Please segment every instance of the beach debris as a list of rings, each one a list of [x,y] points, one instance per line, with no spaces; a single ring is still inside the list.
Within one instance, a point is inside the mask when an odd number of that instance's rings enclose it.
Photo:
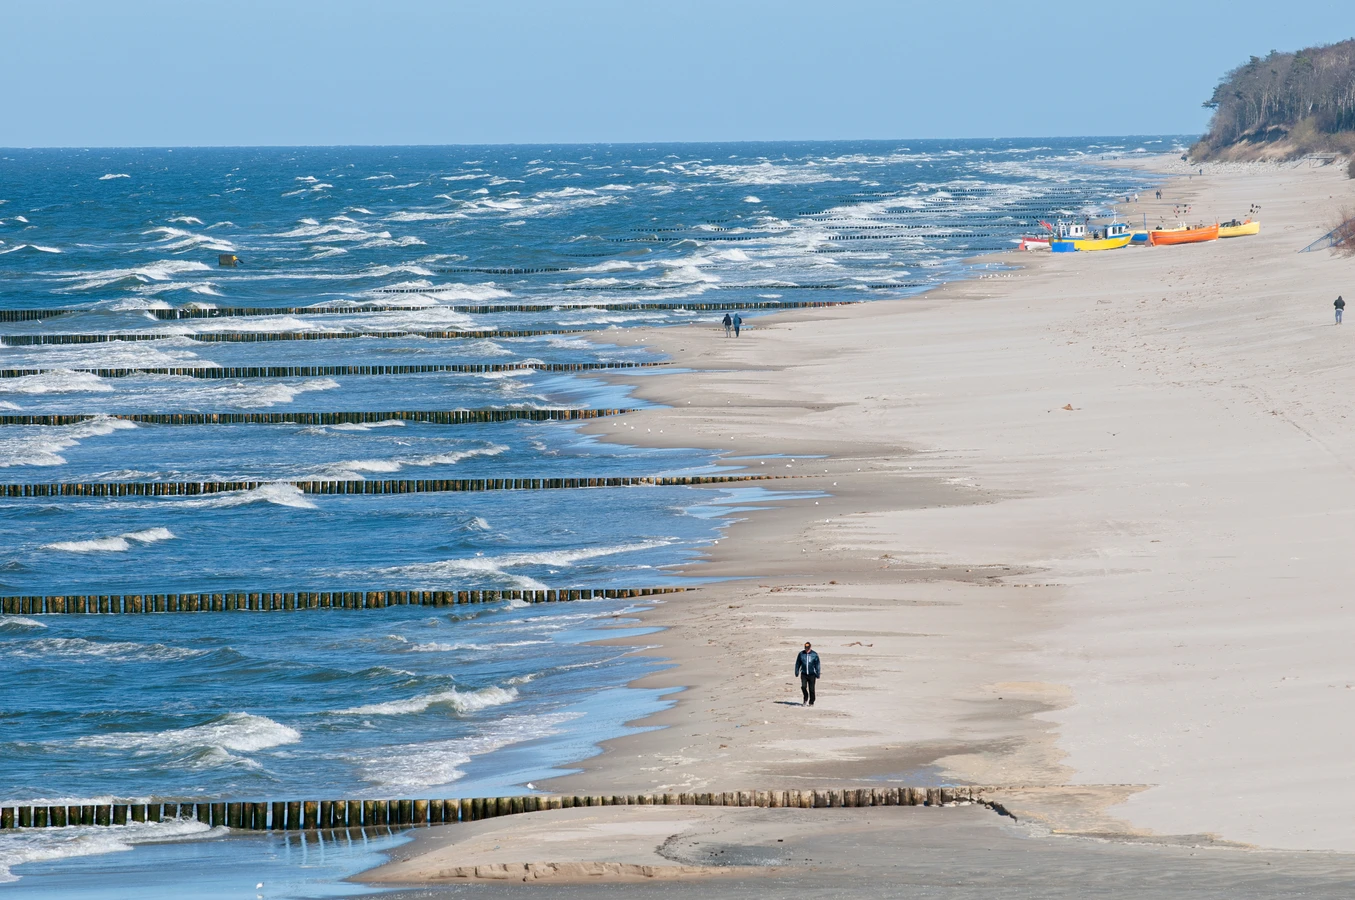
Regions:
[[[1061,409],[1069,411],[1075,410],[1071,403],[1064,405]]]

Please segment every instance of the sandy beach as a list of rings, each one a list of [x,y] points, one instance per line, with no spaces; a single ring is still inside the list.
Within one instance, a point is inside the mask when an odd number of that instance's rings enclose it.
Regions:
[[[1261,236],[1196,245],[1075,254],[1002,254],[983,261],[1012,266],[914,298],[761,317],[737,341],[709,328],[671,328],[631,334],[691,370],[641,379],[637,393],[664,406],[589,427],[632,444],[716,448],[758,470],[803,476],[777,486],[818,494],[746,514],[689,574],[718,580],[643,613],[656,672],[638,684],[673,689],[673,706],[545,789],[571,793],[820,788],[843,784],[996,784],[1019,825],[979,809],[933,811],[971,829],[1021,828],[1021,841],[1049,831],[1152,844],[1159,854],[1199,846],[1354,852],[1355,675],[1348,635],[1355,623],[1349,538],[1355,511],[1355,422],[1344,382],[1354,334],[1332,324],[1332,300],[1355,291],[1355,264],[1325,252],[1296,252],[1326,231],[1335,209],[1355,198],[1355,185],[1337,165],[1205,165],[1203,177],[1174,161],[1150,160],[1165,195],[1125,207],[1129,221],[1173,224],[1173,206],[1190,204],[1190,222],[1233,219],[1260,203]],[[399,865],[401,883],[434,883],[449,864],[575,862],[692,865],[579,838],[562,857],[542,839],[519,838],[510,860],[430,830]],[[804,709],[791,673],[797,647],[809,639],[823,657],[818,705]],[[494,824],[505,831],[547,835],[530,814]],[[682,828],[658,823],[639,842],[659,846]]]

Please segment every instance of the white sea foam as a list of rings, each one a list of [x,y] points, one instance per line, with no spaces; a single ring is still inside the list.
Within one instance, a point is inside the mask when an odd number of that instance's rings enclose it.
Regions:
[[[756,204],[762,202],[761,199],[753,195],[750,195],[743,198],[743,202],[748,203]]]
[[[10,379],[0,379],[0,392],[16,394],[40,394],[96,392],[110,392],[115,389],[103,379],[90,373],[57,370],[40,374]]]
[[[123,732],[85,736],[73,742],[76,747],[86,749],[129,751],[136,755],[165,754],[180,755],[191,768],[209,768],[232,762],[243,762],[236,753],[251,753],[300,742],[303,736],[295,729],[266,717],[240,712],[230,712],[200,725],[154,732]]]
[[[485,652],[497,651],[508,648],[549,644],[554,642],[545,640],[523,640],[486,644],[481,644],[465,642],[457,643],[431,642],[411,643],[408,648],[409,652],[447,652],[467,650]]]
[[[329,464],[314,472],[310,477],[325,480],[363,480],[365,474],[387,474],[397,472],[406,467],[429,467],[454,465],[465,459],[484,456],[496,456],[508,450],[506,445],[490,445],[482,447],[433,454],[385,459],[351,460]]]
[[[122,282],[133,284],[143,284],[159,281],[171,281],[177,275],[193,272],[209,271],[210,267],[202,262],[182,260],[160,260],[155,262],[133,267],[103,270],[92,272],[75,272],[59,273],[59,277],[68,282],[64,289],[71,290],[91,290],[110,286]]]
[[[376,428],[397,427],[405,427],[407,423],[403,420],[391,419],[377,422],[363,423],[342,423],[334,425],[321,426],[320,431],[326,430],[335,431],[368,431]]]
[[[81,638],[68,638],[54,637],[7,644],[6,653],[15,657],[49,659],[60,657],[67,660],[115,663],[132,662],[157,662],[192,659],[205,655],[211,651],[177,647],[160,644],[147,644],[123,641],[100,641]]]
[[[38,252],[53,254],[58,254],[63,252],[58,248],[33,244],[20,244],[6,250],[0,251],[0,255],[27,250]]]
[[[161,226],[141,233],[145,235],[159,235],[160,249],[176,252],[198,249],[220,252],[234,252],[237,248],[231,243],[219,237],[199,234],[186,230],[165,226]]]
[[[105,181],[126,178],[131,178],[130,174],[124,173],[111,173],[103,175],[98,179],[101,181]]]
[[[365,780],[384,789],[408,790],[452,783],[464,776],[463,767],[475,757],[515,744],[538,739],[557,733],[560,725],[580,716],[576,713],[554,713],[542,715],[507,716],[486,726],[475,734],[462,738],[389,748],[355,757],[354,761]]]
[[[21,616],[0,616],[0,631],[7,632],[17,632],[46,629],[47,625],[36,620]]]
[[[28,863],[47,862],[70,858],[128,851],[140,843],[165,843],[226,835],[225,827],[215,828],[197,821],[175,819],[155,823],[133,822],[114,828],[95,826],[71,826],[60,828],[28,829],[8,832],[0,836],[0,883],[19,881],[19,877],[13,874],[12,867]]]
[[[77,446],[87,438],[105,436],[121,430],[136,429],[136,424],[125,420],[100,417],[96,419],[67,426],[38,426],[22,429],[16,437],[0,432],[0,468],[16,466],[51,466],[64,465],[66,461],[61,452]]]
[[[284,483],[269,483],[250,490],[227,492],[209,497],[174,501],[188,508],[229,508],[256,503],[266,503],[298,509],[315,509],[316,505],[296,486]]]
[[[140,531],[124,533],[116,536],[75,541],[62,541],[43,545],[43,549],[75,553],[104,552],[125,552],[131,550],[134,544],[148,545],[162,541],[175,539],[175,535],[167,528],[157,527]]]
[[[335,711],[333,715],[356,716],[389,716],[421,713],[433,707],[446,707],[459,715],[509,703],[516,699],[518,693],[516,689],[506,689],[495,686],[488,687],[466,692],[451,689],[406,699],[366,705]]]
[[[195,351],[203,345],[181,338],[150,342],[111,341],[97,344],[8,348],[5,353],[7,367],[35,367],[60,369],[173,367],[191,365],[213,368],[217,364],[201,359]],[[102,391],[114,390],[108,383],[100,382],[103,386],[88,389]],[[52,391],[36,391],[29,389],[24,393],[47,393]],[[5,390],[5,385],[0,383],[0,391]]]
[[[578,562],[608,556],[652,549],[670,545],[673,540],[651,540],[627,544],[566,550],[549,550],[509,554],[498,556],[480,556],[383,568],[376,571],[380,574],[418,578],[455,580],[468,574],[479,575],[492,575],[506,578],[523,588],[544,589],[548,586],[528,577],[513,575],[504,570],[528,566],[543,566],[567,568]]]
[[[330,378],[317,378],[298,383],[260,383],[249,381],[221,384],[205,384],[196,379],[183,386],[177,384],[167,387],[176,403],[192,408],[210,404],[219,404],[238,409],[256,409],[291,403],[299,394],[336,389],[340,387],[338,382]],[[166,387],[147,389],[141,396],[165,395]]]
[[[188,216],[178,216],[170,218],[168,221],[172,223],[204,225],[203,220],[193,216]]]

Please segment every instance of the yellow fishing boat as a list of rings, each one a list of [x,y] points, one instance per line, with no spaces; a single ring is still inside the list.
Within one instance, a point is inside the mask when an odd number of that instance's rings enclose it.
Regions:
[[[1073,241],[1078,251],[1097,251],[1117,249],[1127,246],[1132,241],[1132,234],[1127,234],[1104,238],[1092,238]]]
[[[1218,231],[1218,238],[1226,238],[1259,234],[1260,228],[1259,221],[1248,220],[1244,222],[1233,221],[1221,224]]]
[[[1132,235],[1127,224],[1121,223],[1112,223],[1088,236],[1085,226],[1076,223],[1068,224],[1060,222],[1056,231],[1057,236],[1050,243],[1050,248],[1055,252],[1082,252],[1111,250],[1125,247],[1132,241]]]

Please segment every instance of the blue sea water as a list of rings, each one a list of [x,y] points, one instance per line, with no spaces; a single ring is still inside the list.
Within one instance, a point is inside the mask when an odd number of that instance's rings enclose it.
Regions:
[[[209,379],[153,374],[106,378],[85,370],[115,368],[658,361],[626,331],[630,326],[701,323],[717,338],[720,312],[684,309],[681,304],[896,299],[972,273],[974,254],[1009,247],[1045,219],[1095,214],[1142,184],[1131,171],[1094,165],[1100,157],[1171,150],[1173,138],[594,146],[0,151],[0,309],[74,309],[54,318],[0,323],[0,368],[39,371],[0,379],[0,413],[80,413],[106,416],[69,426],[0,426],[0,482],[428,478],[693,474],[757,466],[695,449],[645,450],[588,436],[572,423],[157,426],[105,418],[131,412],[364,411],[639,406],[627,388],[589,373],[515,372]],[[624,687],[654,664],[593,640],[627,634],[643,647],[631,600],[541,606],[108,617],[0,617],[0,803],[154,798],[435,797],[512,791],[559,772],[667,701],[661,694]],[[439,495],[311,496],[278,482],[256,490],[203,497],[0,499],[0,594],[670,586],[739,511],[776,499],[776,490],[647,488]],[[92,896],[110,866],[159,891],[167,867],[190,865],[222,876],[198,886],[203,896],[234,895],[237,872],[269,872],[270,896],[323,896],[387,844],[319,845],[289,838],[228,838],[192,822],[0,834],[0,877],[14,896]],[[169,319],[154,312],[194,306],[301,308],[288,314]],[[369,334],[345,339],[220,343],[194,339],[219,332]],[[152,340],[32,346],[3,338],[53,334],[152,335]],[[534,337],[420,337],[411,331],[548,330]],[[218,267],[218,254],[238,254],[240,267]]]

